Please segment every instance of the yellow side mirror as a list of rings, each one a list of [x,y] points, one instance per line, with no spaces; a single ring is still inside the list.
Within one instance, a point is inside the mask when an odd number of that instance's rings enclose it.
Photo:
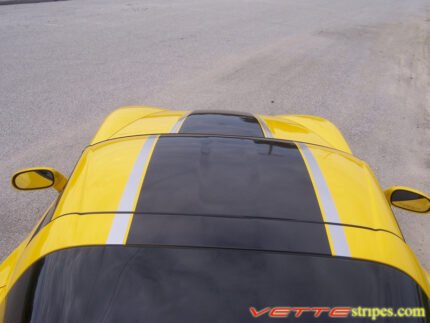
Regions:
[[[42,167],[36,168],[30,168],[21,170],[17,172],[13,175],[11,179],[11,183],[13,187],[19,190],[34,190],[43,189],[47,188],[52,187],[58,191],[58,192],[62,192],[67,182],[67,178],[63,174],[56,170],[52,168]]]
[[[393,206],[410,211],[420,213],[425,213],[430,212],[430,196],[424,193],[414,189],[406,187],[400,186],[393,186],[384,191],[385,195],[387,199]]]

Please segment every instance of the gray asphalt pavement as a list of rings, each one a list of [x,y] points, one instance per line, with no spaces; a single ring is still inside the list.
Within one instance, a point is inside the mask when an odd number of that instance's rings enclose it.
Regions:
[[[430,193],[430,78],[429,74],[430,26],[430,3],[426,0],[182,0],[175,1],[156,0],[73,0],[0,6],[0,184],[0,259],[4,258],[30,230],[54,196],[55,192],[43,191],[26,193],[14,191],[9,184],[10,175],[20,168],[41,165],[53,166],[68,174],[103,119],[111,110],[123,105],[149,105],[181,109],[230,109],[271,114],[295,113],[320,115],[333,121],[341,129],[356,155],[370,163],[383,187],[399,184],[408,185]],[[425,266],[430,270],[430,215],[418,215],[396,211],[397,217],[409,243]]]

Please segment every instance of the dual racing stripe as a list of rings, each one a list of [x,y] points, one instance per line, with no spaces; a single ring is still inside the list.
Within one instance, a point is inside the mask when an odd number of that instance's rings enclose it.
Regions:
[[[180,118],[171,131],[172,133],[193,134],[229,135],[234,136],[263,137],[272,138],[271,133],[264,121],[262,119],[251,114],[222,111],[195,111]]]
[[[225,138],[212,136],[196,137],[190,136],[160,137],[150,136],[145,142],[132,170],[124,192],[108,238],[107,244],[150,244],[255,249],[300,252],[349,256],[349,251],[345,235],[327,185],[315,159],[306,145],[281,142],[272,142],[257,139]]]
[[[154,150],[136,206],[135,213],[127,240],[127,244],[153,244],[255,249],[332,254],[319,203],[307,167],[296,144],[281,142],[269,142],[265,140],[211,137],[181,137],[160,137]]]

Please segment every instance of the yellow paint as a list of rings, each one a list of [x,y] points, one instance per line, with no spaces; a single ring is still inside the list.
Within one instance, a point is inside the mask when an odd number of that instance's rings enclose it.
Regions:
[[[184,114],[188,113],[190,111],[172,111],[159,108],[142,106],[132,106],[118,109],[111,113],[106,119],[91,142],[93,144],[109,139],[117,138],[125,136],[170,133],[174,126]]]
[[[68,183],[55,211],[54,218],[62,214],[82,212],[116,212],[123,192],[135,162],[147,137],[134,137],[125,139],[117,139],[100,143],[89,147],[84,151]]]
[[[301,142],[308,143],[330,147],[350,154],[351,151],[343,136],[336,126],[329,121],[323,118],[315,116],[299,115],[282,115],[278,116],[261,116],[271,131],[274,138],[290,140]]]
[[[365,230],[358,228],[344,226],[344,230],[346,234],[351,254],[351,257],[385,264],[400,269],[411,277],[418,283],[428,296],[430,296],[430,286],[425,269],[421,265],[412,251],[404,241],[393,234],[382,231],[377,231]]]
[[[140,134],[138,135],[147,134],[164,134],[171,133],[172,129],[182,116],[184,112],[164,112],[153,114],[144,118],[139,119],[131,123],[119,131],[115,133],[112,137],[120,137],[133,135]]]
[[[6,295],[6,291],[10,289],[11,285],[8,283],[10,278],[13,271],[17,269],[17,262],[19,258],[25,249],[30,239],[34,234],[37,229],[50,209],[54,206],[55,202],[54,200],[36,224],[29,234],[15,249],[0,265],[0,307],[3,299]],[[1,307],[0,310],[0,318],[2,317],[1,314]]]
[[[367,164],[351,155],[318,146],[307,145],[318,163],[337,209],[341,223],[351,225],[367,227],[373,230],[347,226],[343,226],[348,245],[353,258],[368,260],[390,265],[403,271],[415,279],[427,294],[430,295],[430,287],[427,273],[403,239],[402,235],[391,209],[375,177]],[[329,229],[325,226],[329,237],[330,246],[333,254]],[[311,175],[312,183],[316,186]],[[323,211],[324,220],[325,215]]]
[[[142,187],[147,170],[149,166],[152,155],[155,147],[158,140],[158,136],[154,141],[147,158],[146,163],[142,172],[138,187]],[[125,244],[127,240],[130,230],[131,225],[134,215],[135,214],[132,214],[129,219],[127,226],[126,234],[124,236],[123,244]],[[137,191],[135,196],[134,199],[133,206],[132,210],[135,210],[139,197],[139,195],[140,191]]]
[[[16,188],[25,190],[28,189],[33,189],[46,188],[52,186],[54,181],[50,179],[44,177],[39,174],[35,171],[22,170],[14,176],[14,183]]]
[[[91,245],[104,245],[113,220],[114,214],[78,215],[73,214],[60,217],[46,225],[31,241],[22,253],[16,262],[15,269],[9,279],[7,289],[17,280],[28,267],[39,259],[50,253],[59,250],[76,246]]]
[[[136,106],[126,106],[113,111],[112,113],[108,115],[97,132],[93,139],[91,143],[92,144],[108,139],[115,133],[124,127],[128,124],[138,119],[157,112],[163,111],[164,109],[154,107]]]
[[[401,237],[402,235],[391,209],[381,189],[372,172],[366,163],[348,154],[317,146],[308,145],[322,172],[338,212],[341,223],[386,230],[394,233]]]

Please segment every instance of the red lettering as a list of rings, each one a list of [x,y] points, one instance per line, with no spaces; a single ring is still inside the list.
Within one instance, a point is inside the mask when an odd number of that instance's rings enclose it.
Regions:
[[[288,316],[291,310],[291,308],[287,307],[276,307],[272,309],[269,314],[269,317],[275,317],[279,318],[280,317],[284,317],[284,318]]]
[[[313,307],[311,310],[315,312],[314,317],[318,318],[319,317],[320,317],[323,312],[327,312],[331,310],[330,309],[329,307]]]
[[[295,311],[296,311],[295,317],[297,317],[297,318],[301,316],[303,312],[308,311],[312,310],[311,309],[310,307],[297,307],[292,309]]]
[[[253,317],[255,318],[259,317],[264,314],[268,312],[269,310],[270,312],[270,307],[267,307],[259,311],[254,307],[250,307],[249,309]]]
[[[334,308],[330,310],[329,315],[330,317],[337,318],[343,318],[348,317],[351,311],[351,308],[349,307],[334,307]]]

